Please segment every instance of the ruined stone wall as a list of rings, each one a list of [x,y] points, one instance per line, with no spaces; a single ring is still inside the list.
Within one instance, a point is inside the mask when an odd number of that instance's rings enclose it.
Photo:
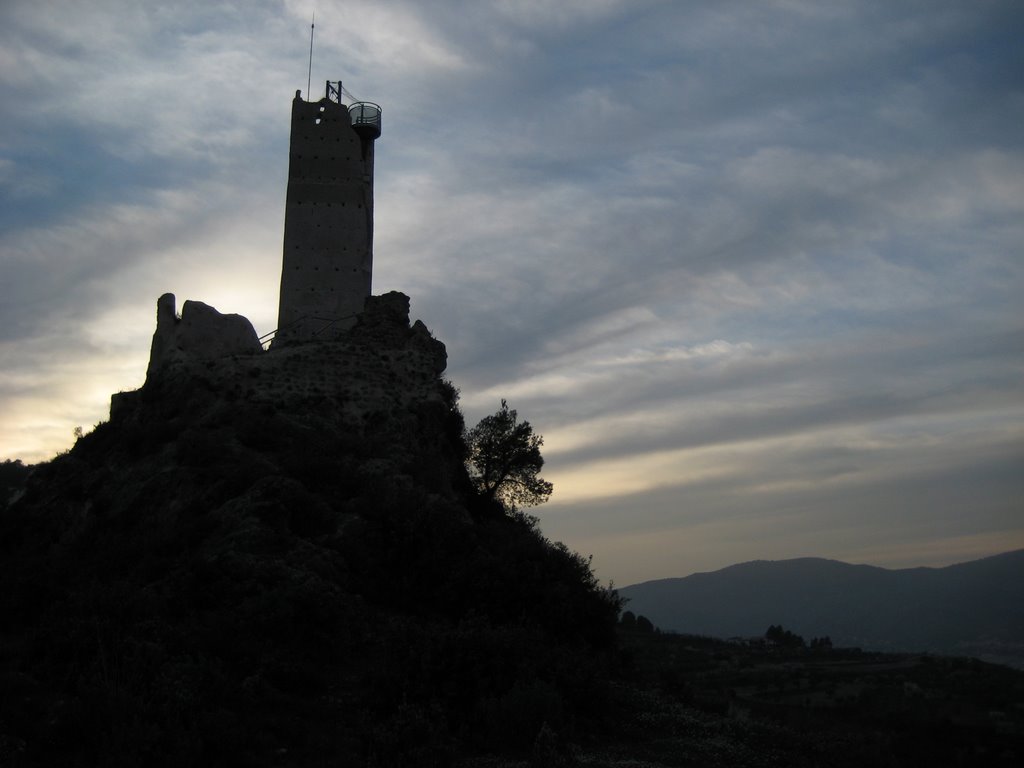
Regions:
[[[176,313],[176,297],[168,292],[159,298],[157,306],[157,326],[152,340],[149,366],[147,370],[147,382],[161,369],[177,361],[208,361],[231,356],[249,356],[263,351],[259,339],[251,323],[243,316],[236,314],[222,314],[212,307],[201,302],[189,300],[184,303],[180,318]]]
[[[257,358],[226,361],[222,370],[212,371],[234,395],[258,402],[275,403],[298,400],[325,401],[336,416],[352,423],[359,423],[376,412],[408,407],[412,404],[440,400],[438,382],[447,360],[444,344],[433,338],[422,322],[409,325],[409,299],[402,294],[394,292],[381,297],[370,297],[355,326],[334,341],[299,343],[275,349]]]
[[[126,418],[144,393],[155,398],[197,387],[230,403],[239,400],[331,420],[361,431],[380,414],[444,402],[444,390],[439,381],[448,361],[444,344],[433,337],[422,322],[409,323],[409,298],[403,294],[394,292],[367,299],[356,325],[330,341],[298,342],[264,352],[249,321],[237,315],[222,315],[201,302],[185,302],[181,319],[174,316],[174,295],[166,294],[158,301],[158,325],[154,337],[146,384],[142,390],[113,396],[110,418]]]

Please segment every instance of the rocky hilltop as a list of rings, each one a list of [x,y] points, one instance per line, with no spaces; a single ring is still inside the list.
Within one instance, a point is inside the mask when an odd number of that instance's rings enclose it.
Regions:
[[[332,341],[285,344],[265,352],[247,320],[189,301],[177,317],[174,296],[162,296],[145,385],[112,398],[111,417],[54,461],[34,467],[9,495],[0,517],[0,612],[0,765],[442,765],[479,751],[529,750],[540,732],[565,734],[601,719],[618,602],[594,580],[587,561],[542,537],[531,520],[480,498],[465,472],[464,428],[455,390],[443,377],[446,349],[419,321],[410,325],[408,297],[394,293],[370,298],[356,325]]]
[[[440,377],[448,362],[444,344],[434,338],[422,322],[409,323],[409,297],[394,292],[369,298],[355,326],[333,340],[289,344],[265,353],[249,321],[239,315],[224,315],[200,302],[185,302],[180,318],[176,316],[174,295],[160,297],[146,383],[140,390],[112,396],[111,422],[126,430],[194,425],[217,430],[217,420],[230,422],[234,430],[217,435],[229,448],[232,439],[266,446],[291,434],[296,440],[289,450],[305,452],[323,435],[344,436],[347,444],[359,444],[360,466],[351,468],[363,480],[373,476],[400,477],[435,475],[425,484],[433,490],[452,491],[453,472],[462,478],[459,441],[462,427],[451,386]],[[329,449],[310,459],[322,461],[339,454]]]

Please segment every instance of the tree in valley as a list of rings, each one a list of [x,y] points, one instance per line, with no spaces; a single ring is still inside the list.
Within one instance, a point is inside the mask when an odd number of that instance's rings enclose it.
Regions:
[[[771,625],[765,633],[764,637],[779,647],[784,648],[802,648],[807,646],[803,637],[783,628],[781,625]]]
[[[509,408],[507,402],[502,399],[500,408],[495,414],[485,417],[466,434],[468,453],[467,465],[470,475],[484,499],[499,501],[509,512],[524,506],[535,506],[547,500],[553,489],[552,484],[542,479],[539,475],[544,463],[540,450],[544,439],[534,432],[528,420],[518,421],[517,410]]]

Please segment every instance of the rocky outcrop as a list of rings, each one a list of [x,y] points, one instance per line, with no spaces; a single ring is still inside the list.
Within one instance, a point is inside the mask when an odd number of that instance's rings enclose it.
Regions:
[[[168,292],[159,298],[157,308],[157,327],[152,340],[150,360],[147,372],[147,381],[170,363],[184,359],[199,361],[211,360],[236,355],[251,355],[263,351],[259,339],[249,319],[237,314],[223,314],[205,303],[189,300],[184,303],[180,318],[176,314],[176,297]]]
[[[361,345],[386,349],[408,348],[419,353],[425,360],[429,360],[436,375],[440,374],[446,369],[447,357],[445,345],[440,341],[435,339],[422,321],[418,320],[410,327],[409,322],[410,301],[408,295],[393,291],[380,296],[371,296],[366,299],[363,312],[358,316],[355,328],[349,332],[349,337],[358,340]]]
[[[174,295],[166,294],[158,301],[158,319],[146,381],[140,390],[115,394],[111,400],[111,422],[144,425],[160,419],[169,409],[191,414],[181,425],[217,418],[220,411],[246,415],[251,424],[264,423],[266,413],[287,414],[289,422],[309,429],[328,430],[376,446],[357,471],[361,475],[423,476],[428,487],[449,490],[454,451],[446,424],[453,414],[454,390],[440,378],[448,360],[445,347],[419,320],[410,326],[408,295],[393,292],[369,297],[355,325],[336,339],[296,342],[263,351],[252,325],[243,316],[222,314],[200,302],[186,301],[180,318],[174,317]]]

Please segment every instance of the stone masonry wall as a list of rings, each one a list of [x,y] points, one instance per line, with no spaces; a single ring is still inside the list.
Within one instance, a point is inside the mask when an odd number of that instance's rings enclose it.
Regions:
[[[298,342],[264,352],[249,321],[237,315],[222,315],[201,302],[185,302],[181,320],[174,316],[174,295],[163,295],[158,302],[158,323],[144,389],[113,396],[110,418],[126,418],[138,396],[160,397],[160,390],[201,386],[228,401],[243,400],[335,420],[359,429],[376,414],[444,401],[439,379],[447,364],[445,344],[433,338],[422,321],[409,325],[409,297],[394,291],[386,295],[369,297],[356,325],[335,341]]]
[[[251,355],[263,351],[259,339],[251,323],[243,316],[236,314],[222,314],[208,305],[195,301],[185,301],[180,319],[176,314],[176,300],[173,294],[167,293],[159,298],[157,308],[157,327],[152,338],[150,361],[147,370],[147,381],[162,368],[177,360],[212,360],[232,355]]]

